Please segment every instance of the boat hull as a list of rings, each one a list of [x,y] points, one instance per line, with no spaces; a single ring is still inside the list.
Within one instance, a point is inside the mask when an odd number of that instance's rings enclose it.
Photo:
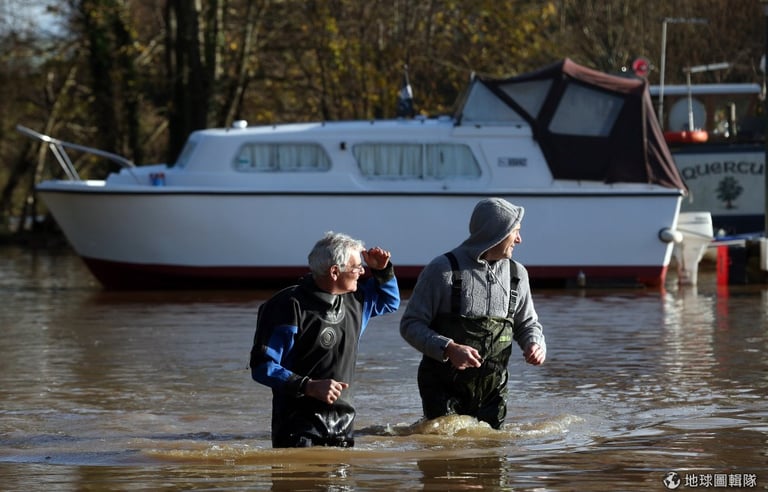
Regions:
[[[486,196],[501,196],[526,209],[522,232],[523,243],[515,248],[514,257],[527,266],[534,283],[544,281],[574,283],[580,277],[589,283],[615,282],[657,285],[663,283],[673,246],[659,239],[660,230],[675,228],[682,195],[675,190],[636,191],[596,189],[592,192],[566,189],[531,192],[439,193],[324,193],[210,192],[148,187],[145,192],[111,190],[81,182],[48,182],[37,189],[76,252],[80,255],[98,280],[108,289],[188,287],[192,288],[245,287],[291,282],[307,271],[307,254],[316,240],[329,230],[344,232],[364,240],[368,246],[380,246],[391,251],[399,279],[411,281],[432,258],[460,244],[467,237],[469,217],[476,202]]]
[[[706,211],[711,213],[714,230],[722,235],[748,234],[763,231],[765,223],[765,147],[761,144],[722,144],[714,143],[672,147],[672,154],[680,173],[686,181],[690,191],[690,198],[684,200],[680,211],[687,212]]]

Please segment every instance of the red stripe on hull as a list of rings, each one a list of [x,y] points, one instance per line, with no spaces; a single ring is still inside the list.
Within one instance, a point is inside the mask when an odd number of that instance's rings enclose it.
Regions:
[[[141,264],[109,261],[91,258],[82,259],[95,277],[106,289],[113,290],[194,289],[223,289],[266,288],[294,284],[299,277],[309,272],[307,267],[290,266],[276,267],[200,267],[169,265]],[[544,287],[578,287],[579,272],[584,273],[585,286],[606,286],[613,285],[659,287],[664,283],[668,267],[638,266],[592,266],[588,267],[568,266],[529,266],[528,269],[532,285]],[[402,266],[395,264],[397,277],[405,285],[413,285],[423,266]]]

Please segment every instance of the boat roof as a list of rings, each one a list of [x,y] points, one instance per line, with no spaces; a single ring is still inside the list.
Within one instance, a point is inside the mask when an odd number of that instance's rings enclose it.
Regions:
[[[724,95],[747,94],[753,94],[757,95],[761,94],[761,88],[759,84],[755,83],[722,83],[720,84],[705,84],[679,85],[664,85],[664,94],[667,96],[673,96],[688,95],[689,89],[692,96],[701,95]],[[652,85],[650,88],[651,95],[655,97],[659,95],[661,91],[659,85]]]
[[[456,118],[458,124],[497,124],[507,118],[522,117],[531,127],[555,179],[650,183],[672,188],[688,190],[675,164],[655,114],[647,80],[610,75],[578,64],[566,58],[539,70],[509,78],[474,78],[459,103]]]
[[[425,132],[414,131],[415,127],[429,129],[430,138],[452,139],[458,129],[464,139],[489,135],[502,139],[525,134],[537,142],[553,178],[557,180],[650,184],[687,191],[687,187],[679,173],[657,120],[646,80],[611,75],[582,66],[567,58],[533,72],[502,79],[475,77],[460,97],[454,115],[435,118],[298,123],[202,130],[195,132],[196,138],[208,135],[235,141],[266,134],[278,141],[300,141],[304,133],[308,142],[323,134],[346,135],[350,142],[375,135],[377,139],[395,138],[425,139]],[[472,132],[461,131],[462,127]]]
[[[395,131],[401,129],[407,131],[412,127],[451,128],[455,122],[449,114],[435,118],[429,118],[418,116],[414,119],[362,120],[347,120],[316,122],[284,123],[269,125],[248,126],[243,128],[232,127],[228,128],[212,128],[197,130],[196,134],[201,135],[230,136],[238,138],[244,136],[263,134],[277,135],[285,134],[287,139],[294,139],[303,132],[321,133],[325,131],[332,133],[336,133],[348,131],[355,135],[364,134],[367,130],[374,134],[387,130]]]

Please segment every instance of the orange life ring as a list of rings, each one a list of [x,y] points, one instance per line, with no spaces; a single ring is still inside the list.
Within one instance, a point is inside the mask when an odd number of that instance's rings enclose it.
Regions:
[[[695,130],[693,131],[680,131],[674,132],[670,131],[664,132],[665,140],[669,143],[703,143],[708,141],[708,132],[704,130]]]

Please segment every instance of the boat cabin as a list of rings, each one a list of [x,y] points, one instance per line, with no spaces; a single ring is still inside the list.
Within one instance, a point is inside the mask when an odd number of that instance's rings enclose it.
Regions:
[[[505,79],[475,77],[460,98],[454,115],[433,118],[311,123],[253,126],[239,121],[233,128],[200,130],[192,134],[164,184],[195,186],[205,174],[205,184],[233,186],[232,171],[238,175],[238,181],[252,189],[294,189],[298,186],[327,191],[445,191],[473,189],[488,192],[572,186],[632,183],[685,190],[655,119],[645,116],[654,113],[645,81],[608,75],[583,67],[567,59],[535,72]]]
[[[721,84],[671,85],[663,87],[665,113],[662,125],[669,144],[686,143],[723,142],[751,142],[764,140],[764,124],[759,116],[763,98],[761,86],[755,83],[725,83]],[[657,101],[661,91],[658,85],[650,86],[651,96]],[[684,140],[686,135],[691,136],[689,141]],[[696,134],[691,130],[701,132]]]

